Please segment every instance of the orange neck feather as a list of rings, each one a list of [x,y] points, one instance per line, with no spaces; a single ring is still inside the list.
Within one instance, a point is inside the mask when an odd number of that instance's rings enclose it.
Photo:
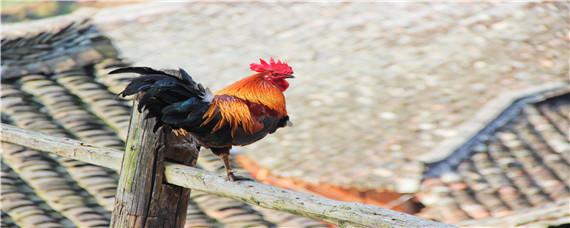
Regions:
[[[265,73],[258,73],[240,80],[216,92],[216,95],[230,95],[247,101],[264,105],[277,112],[282,115],[287,115],[285,98],[281,90],[270,82],[264,79]]]

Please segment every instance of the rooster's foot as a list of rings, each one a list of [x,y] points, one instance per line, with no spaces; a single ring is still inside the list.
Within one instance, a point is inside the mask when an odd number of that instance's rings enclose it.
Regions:
[[[255,181],[254,179],[247,177],[235,175],[234,176],[233,172],[231,172],[227,174],[227,180],[230,181],[234,182],[237,181]]]

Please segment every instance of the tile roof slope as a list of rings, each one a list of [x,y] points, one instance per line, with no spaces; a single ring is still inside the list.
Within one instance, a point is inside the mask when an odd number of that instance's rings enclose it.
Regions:
[[[532,208],[539,208],[546,205],[566,202],[570,202],[570,146],[569,142],[570,116],[570,88],[564,88],[544,95],[545,98],[515,108],[513,115],[499,121],[504,123],[492,132],[476,136],[474,145],[458,164],[451,160],[450,164],[436,163],[437,166],[448,166],[448,168],[431,167],[438,172],[432,173],[423,181],[419,197],[426,207],[419,215],[445,222],[454,223],[465,220],[504,216],[521,213]]]
[[[551,228],[562,227],[566,227],[570,222],[570,200],[563,200],[543,206],[525,209],[519,211],[515,214],[497,218],[490,218],[475,220],[470,220],[459,223],[458,225],[462,227],[547,227]]]
[[[118,56],[110,41],[104,36],[88,21],[76,21],[72,24],[50,23],[43,27],[45,31],[2,39],[2,122],[63,137],[75,138],[98,145],[122,149],[127,132],[131,107],[130,102],[116,96],[132,75],[107,75],[111,69],[126,65]],[[2,226],[11,227],[108,227],[118,176],[114,171],[70,159],[62,158],[16,145],[2,143]],[[186,227],[204,226],[309,227],[323,227],[320,222],[280,212],[262,209],[232,200],[193,190],[189,207]],[[217,170],[222,165],[206,151],[200,156],[199,165],[210,170]]]
[[[295,69],[297,77],[286,94],[290,114],[295,127],[284,129],[244,150],[247,157],[276,176],[284,179],[293,178],[316,184],[322,183],[361,189],[399,189],[400,182],[408,191],[416,189],[423,170],[417,158],[446,138],[456,134],[455,127],[470,117],[485,103],[504,91],[529,87],[547,81],[564,81],[568,71],[568,46],[567,37],[568,5],[561,3],[473,3],[381,3],[353,3],[325,4],[303,3],[195,3],[179,6],[175,11],[138,18],[119,24],[100,24],[124,55],[144,65],[185,68],[197,79],[215,89],[248,74],[247,65],[261,56],[285,58]]]

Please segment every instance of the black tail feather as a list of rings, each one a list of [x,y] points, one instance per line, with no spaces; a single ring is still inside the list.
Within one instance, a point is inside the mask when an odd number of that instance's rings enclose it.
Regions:
[[[153,69],[154,68],[146,67],[126,67],[122,68],[116,69],[110,72],[109,73],[109,74],[128,73],[137,73],[143,75],[149,75],[154,74],[158,75],[162,74],[166,74],[165,72]]]
[[[179,125],[192,126],[198,125],[194,122],[200,121],[203,114],[211,104],[206,98],[210,97],[209,91],[199,84],[195,82],[187,72],[181,69],[175,70],[157,70],[147,67],[127,67],[111,71],[110,74],[125,73],[136,73],[142,75],[133,79],[119,95],[124,97],[140,93],[137,109],[140,112],[147,110],[148,112],[145,118],[157,118],[157,123],[154,127],[155,131],[165,123],[174,129],[183,127]],[[193,123],[189,125],[189,121]]]

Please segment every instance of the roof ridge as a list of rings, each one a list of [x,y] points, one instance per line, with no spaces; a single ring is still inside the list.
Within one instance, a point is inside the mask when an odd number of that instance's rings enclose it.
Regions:
[[[96,14],[97,10],[93,8],[81,8],[69,14],[56,16],[39,20],[27,21],[14,23],[2,24],[2,40],[9,39],[16,39],[22,37],[29,37],[37,35],[44,32],[51,32],[60,30],[66,27],[70,24],[79,21],[84,22],[89,21],[92,16]]]
[[[549,98],[559,96],[570,92],[570,84],[558,82],[545,84],[521,90],[506,92],[491,100],[468,120],[463,123],[457,128],[459,133],[445,140],[439,144],[429,152],[419,157],[420,161],[426,163],[427,167],[423,177],[432,177],[436,176],[442,172],[451,168],[452,164],[458,164],[461,160],[469,155],[471,150],[481,138],[495,131],[512,119],[521,108],[531,103],[536,103]]]
[[[38,74],[49,74],[58,73],[70,70],[77,65],[90,65],[100,61],[106,58],[118,58],[118,52],[113,46],[110,40],[99,31],[90,19],[70,15],[57,21],[50,29],[38,29],[31,32],[13,33],[13,36],[9,36],[2,39],[2,48],[1,52],[2,56],[2,80],[6,80],[20,77],[21,75]]]

